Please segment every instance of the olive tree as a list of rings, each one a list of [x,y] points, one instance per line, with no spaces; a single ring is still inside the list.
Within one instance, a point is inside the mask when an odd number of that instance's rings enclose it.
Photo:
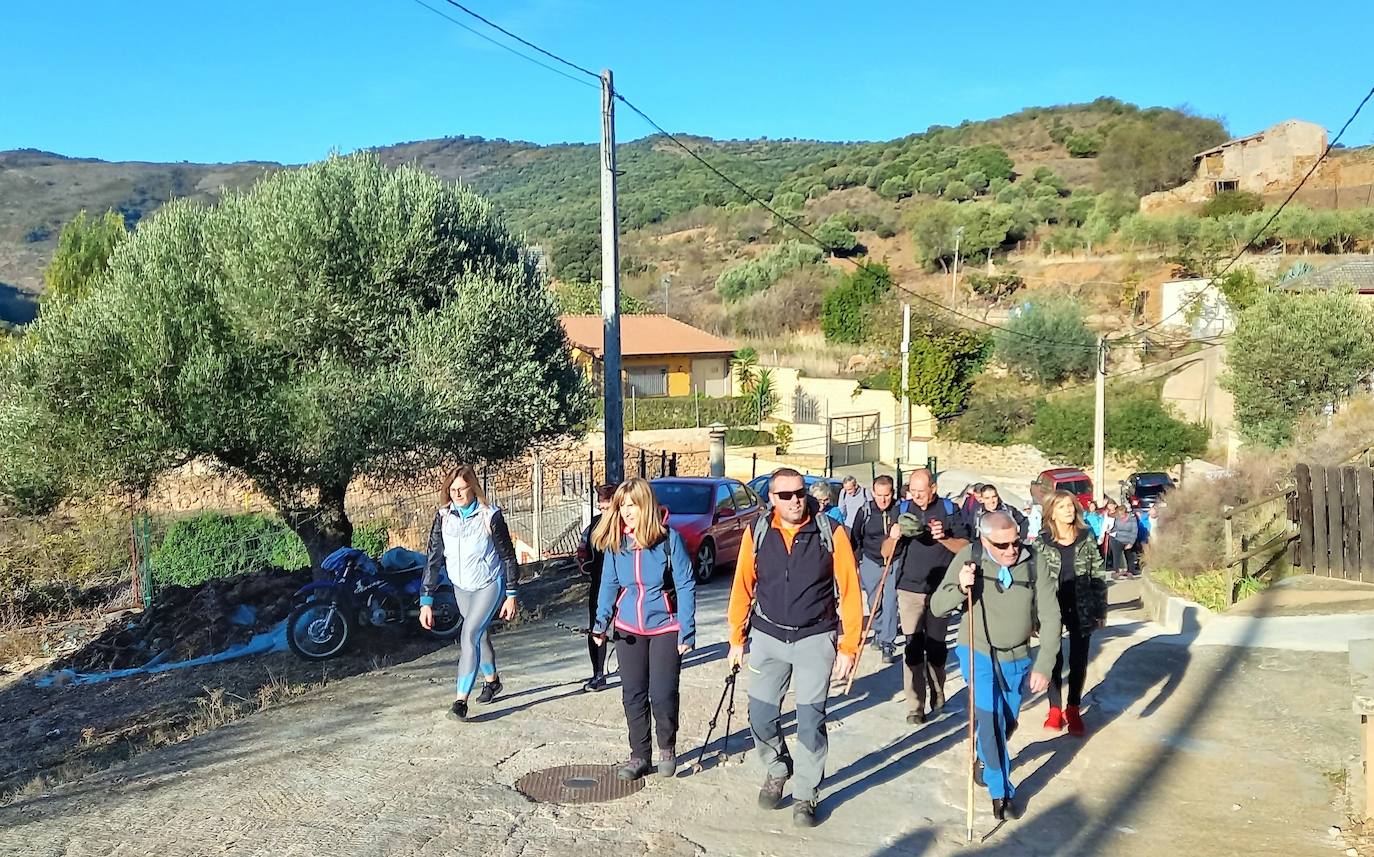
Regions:
[[[313,564],[352,538],[343,499],[355,478],[405,479],[457,460],[504,460],[533,444],[558,438],[588,415],[590,399],[583,378],[571,363],[553,295],[543,284],[533,257],[479,196],[410,168],[386,169],[373,155],[340,157],[268,177],[246,192],[230,192],[213,208],[183,200],[166,205],[115,251],[102,287],[59,313],[44,313],[0,367],[0,492],[33,505],[109,489],[143,491],[168,470],[198,459],[251,481],[306,544]]]

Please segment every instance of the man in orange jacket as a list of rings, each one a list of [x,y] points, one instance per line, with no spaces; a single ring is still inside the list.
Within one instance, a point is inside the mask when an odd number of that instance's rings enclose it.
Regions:
[[[743,664],[746,637],[750,646],[749,716],[751,733],[767,775],[758,798],[760,806],[773,810],[781,804],[785,782],[795,773],[793,819],[796,826],[810,827],[816,825],[816,804],[828,750],[825,722],[830,679],[845,679],[853,667],[862,634],[862,590],[852,549],[843,527],[818,512],[806,494],[803,477],[794,469],[782,468],[774,472],[769,485],[773,515],[742,540],[728,613],[731,667]],[[781,704],[789,685],[795,686],[798,751],[794,761],[783,738]]]

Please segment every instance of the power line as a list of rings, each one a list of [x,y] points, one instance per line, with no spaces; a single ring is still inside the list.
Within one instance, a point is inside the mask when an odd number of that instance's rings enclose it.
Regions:
[[[652,126],[661,134],[718,177],[816,245],[835,256],[839,256],[838,249],[824,242],[793,220],[785,216],[716,167],[664,128],[641,109],[617,92],[614,97]],[[888,280],[901,291],[946,313],[1006,334],[1042,343],[1093,351],[1097,351],[1097,344],[1088,345],[1084,343],[1056,340],[1030,335],[957,311],[900,284],[894,281]],[[865,263],[848,257],[841,257],[863,271],[875,277],[881,276]]]
[[[442,18],[462,28],[472,34],[516,56],[578,84],[596,89],[595,85],[565,72],[526,54],[522,53],[508,45],[493,38],[424,2],[424,0],[412,0],[414,2]]]
[[[1221,277],[1227,273],[1253,244],[1263,235],[1325,160],[1346,131],[1374,95],[1374,87],[1371,87],[1356,108],[1308,171],[1268,219],[1228,262],[1223,269],[1210,277],[1208,285],[1212,286]],[[1171,318],[1185,311],[1205,296],[1207,289],[1201,289],[1171,313],[1163,317],[1154,323],[1118,341],[1124,341],[1159,327]]]
[[[504,28],[454,0],[445,0],[449,4],[522,44],[560,63],[595,79],[600,80],[600,75],[584,67],[572,62],[537,45]]]

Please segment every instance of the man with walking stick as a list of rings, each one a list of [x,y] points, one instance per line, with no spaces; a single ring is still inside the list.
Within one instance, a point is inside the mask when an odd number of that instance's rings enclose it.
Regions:
[[[955,554],[969,544],[970,533],[964,516],[951,501],[938,496],[935,478],[929,469],[921,468],[912,472],[908,484],[910,499],[889,535],[898,541],[890,572],[896,581],[898,613],[902,632],[906,639],[904,655],[904,686],[908,724],[920,725],[926,722],[925,705],[929,695],[931,716],[937,715],[944,706],[945,667],[948,655],[946,640],[948,619],[932,613],[928,605],[929,597],[943,581],[948,567]]]
[[[958,655],[963,676],[972,687],[970,712],[976,723],[977,753],[983,780],[991,796],[994,816],[999,821],[1018,817],[1007,739],[1015,730],[1025,689],[1038,694],[1047,688],[1059,646],[1040,646],[1032,662],[1030,639],[1037,628],[1042,639],[1058,642],[1061,624],[1055,581],[1047,575],[1036,576],[1034,550],[1022,544],[1016,522],[1000,510],[984,516],[979,539],[957,554],[949,566],[945,580],[931,598],[931,611],[938,616],[949,616],[963,607],[971,611],[959,624]]]
[[[746,638],[749,643],[749,727],[766,775],[757,801],[765,810],[780,807],[786,782],[793,775],[793,823],[807,828],[816,825],[816,804],[827,758],[826,707],[832,677],[842,679],[850,673],[859,647],[862,619],[862,592],[851,546],[842,526],[817,511],[816,504],[807,496],[802,475],[789,467],[775,470],[770,481],[771,516],[760,520],[742,541],[728,611],[730,631],[729,663],[732,670],[743,663]],[[785,693],[795,683],[797,750],[793,758],[783,738],[781,706]]]

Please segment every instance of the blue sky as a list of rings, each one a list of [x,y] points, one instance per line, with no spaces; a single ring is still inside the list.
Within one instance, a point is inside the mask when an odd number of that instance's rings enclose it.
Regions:
[[[889,139],[940,124],[999,116],[1023,107],[1083,101],[1107,94],[1142,105],[1184,106],[1223,119],[1237,136],[1290,117],[1316,121],[1335,131],[1374,82],[1374,66],[1350,59],[1351,27],[1368,32],[1368,7],[1354,0],[1322,4],[1320,15],[1267,0],[1203,4],[1170,0],[1087,6],[1080,3],[770,2],[593,2],[586,0],[463,0],[479,13],[587,67],[614,69],[618,88],[670,130],[728,138]],[[110,160],[193,161],[267,160],[296,163],[368,146],[462,134],[540,142],[595,141],[599,134],[599,94],[497,49],[409,0],[242,0],[232,3],[67,1],[5,4],[7,84],[0,95],[0,150],[27,147]],[[1374,143],[1373,105],[1347,132],[1350,145]],[[621,110],[618,134],[627,140],[649,133],[641,119]],[[480,28],[442,0],[423,1]]]

